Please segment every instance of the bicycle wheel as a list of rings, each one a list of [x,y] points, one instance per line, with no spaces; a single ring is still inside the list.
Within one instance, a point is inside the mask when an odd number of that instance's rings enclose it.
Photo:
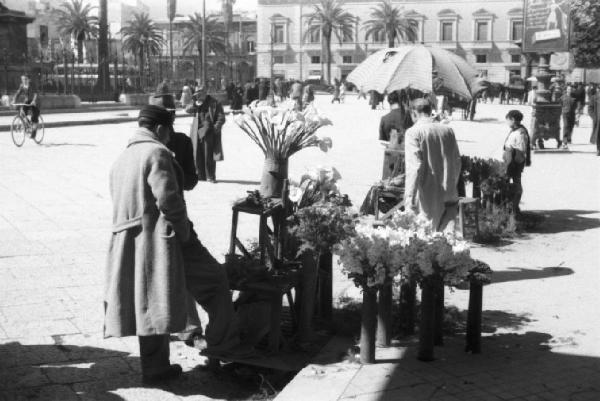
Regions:
[[[25,141],[26,133],[26,126],[21,116],[17,115],[13,120],[11,126],[11,135],[13,142],[17,147],[21,147]]]
[[[42,140],[43,140],[45,131],[44,130],[44,122],[41,115],[39,116],[38,117],[38,126],[34,140],[37,144],[41,144]]]

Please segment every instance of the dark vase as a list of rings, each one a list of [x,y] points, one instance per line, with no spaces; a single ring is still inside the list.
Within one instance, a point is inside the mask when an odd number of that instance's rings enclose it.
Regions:
[[[403,335],[412,335],[415,331],[415,316],[416,294],[416,283],[413,281],[409,281],[401,283],[400,292],[400,311],[399,315],[400,323],[400,328]]]
[[[378,301],[377,324],[377,345],[386,347],[391,345],[392,329],[392,314],[393,294],[391,282],[388,282],[379,289]]]
[[[313,321],[315,309],[315,299],[318,269],[317,260],[317,255],[311,251],[305,251],[302,256],[301,283],[299,321],[299,337],[301,341],[311,341],[314,335],[313,330]]]
[[[473,280],[470,282],[469,303],[467,321],[466,344],[465,351],[477,354],[481,352],[481,332],[482,310],[482,301],[483,285],[480,283]]]
[[[319,266],[318,279],[319,283],[318,287],[319,299],[318,311],[320,317],[326,320],[330,320],[332,316],[332,303],[333,299],[332,278],[332,274],[333,256],[331,252],[322,252],[319,257]]]
[[[421,316],[419,328],[419,345],[417,358],[422,361],[434,361],[434,345],[435,335],[434,331],[435,321],[435,286],[434,281],[430,279],[425,279],[421,284]]]
[[[363,292],[362,317],[361,324],[360,351],[360,361],[364,364],[371,364],[375,362],[375,346],[377,322],[377,294],[376,290],[369,288],[365,288]]]
[[[281,197],[282,193],[284,180],[288,178],[288,159],[281,160],[270,157],[267,157],[264,162],[260,188],[260,194],[266,198],[276,198]]]

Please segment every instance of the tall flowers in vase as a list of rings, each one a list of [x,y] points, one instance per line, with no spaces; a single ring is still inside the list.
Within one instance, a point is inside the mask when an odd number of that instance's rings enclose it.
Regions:
[[[302,112],[267,106],[252,108],[236,118],[235,122],[262,151],[265,156],[265,160],[261,182],[261,194],[265,197],[276,197],[281,196],[282,182],[288,175],[288,163],[289,157],[301,150],[310,147],[318,147],[323,151],[327,151],[332,145],[331,138],[319,138],[316,133],[322,126],[331,125],[331,121],[318,113],[317,109],[309,108]]]

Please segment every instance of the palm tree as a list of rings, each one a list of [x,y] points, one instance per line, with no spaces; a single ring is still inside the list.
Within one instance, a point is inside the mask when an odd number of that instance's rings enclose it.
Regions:
[[[371,16],[371,20],[365,21],[366,39],[373,36],[381,36],[386,35],[388,40],[388,47],[394,47],[397,39],[399,43],[403,40],[414,43],[417,39],[417,30],[418,24],[416,20],[405,18],[403,10],[396,7],[391,3],[391,0],[382,0],[378,7],[372,8]]]
[[[202,15],[198,13],[194,13],[193,15],[189,15],[189,21],[184,28],[183,37],[184,41],[183,48],[184,53],[189,53],[197,51],[201,61],[202,58],[202,37],[203,39],[202,28],[203,20]],[[205,29],[206,36],[205,41],[207,54],[211,52],[218,53],[223,53],[227,50],[225,34],[225,28],[224,24],[218,21],[216,17],[207,17]],[[202,69],[207,67],[199,63]]]
[[[323,39],[325,47],[327,68],[326,80],[330,85],[331,81],[331,43],[332,35],[336,36],[340,44],[345,36],[352,36],[353,30],[355,23],[355,17],[349,13],[344,11],[343,1],[339,0],[320,0],[320,4],[315,4],[313,12],[307,15],[307,21],[308,27],[303,37],[306,38],[320,30],[321,36]]]
[[[84,4],[83,0],[70,0],[62,3],[60,7],[54,11],[59,32],[63,35],[71,37],[75,39],[77,44],[78,59],[78,63],[83,63],[83,42],[88,39],[95,37],[98,31],[98,18],[94,16],[90,15],[94,8],[88,4]]]
[[[107,15],[107,0],[100,0],[98,24],[99,28],[98,33],[98,80],[96,86],[104,92],[106,92],[110,87],[109,56],[108,30]],[[115,69],[115,75],[117,75],[117,71]]]
[[[145,57],[149,57],[160,53],[163,42],[161,31],[150,18],[148,13],[134,13],[132,19],[121,30],[123,38],[123,50],[131,53],[138,59],[140,76],[140,83],[141,83],[144,70],[144,64]]]

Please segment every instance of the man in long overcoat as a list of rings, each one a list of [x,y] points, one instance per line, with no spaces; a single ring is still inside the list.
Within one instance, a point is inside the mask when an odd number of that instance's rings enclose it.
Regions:
[[[204,181],[216,182],[216,161],[223,161],[223,154],[221,138],[221,131],[225,121],[225,114],[222,105],[215,99],[207,94],[206,88],[200,86],[194,95],[194,103],[186,108],[186,112],[194,114],[194,118],[190,132],[190,136],[194,150],[194,158],[199,180]]]
[[[141,366],[144,380],[151,381],[171,378],[181,375],[181,367],[169,363],[169,333],[181,332],[186,324],[186,309],[187,295],[183,256],[181,245],[189,240],[190,227],[185,204],[178,182],[178,176],[181,172],[166,144],[172,129],[172,114],[163,107],[151,105],[140,110],[138,121],[139,128],[129,141],[127,147],[112,166],[110,174],[110,191],[113,204],[112,234],[108,253],[104,302],[105,312],[104,337],[120,337],[137,335],[139,339]]]
[[[449,127],[433,120],[431,116],[432,109],[430,103],[425,99],[417,99],[412,103],[414,125],[406,131],[405,140],[405,159],[406,167],[405,200],[406,209],[418,210],[431,220],[433,229],[443,231],[447,226],[458,215],[458,197],[457,186],[461,171],[461,160],[457,142],[453,130]]]

